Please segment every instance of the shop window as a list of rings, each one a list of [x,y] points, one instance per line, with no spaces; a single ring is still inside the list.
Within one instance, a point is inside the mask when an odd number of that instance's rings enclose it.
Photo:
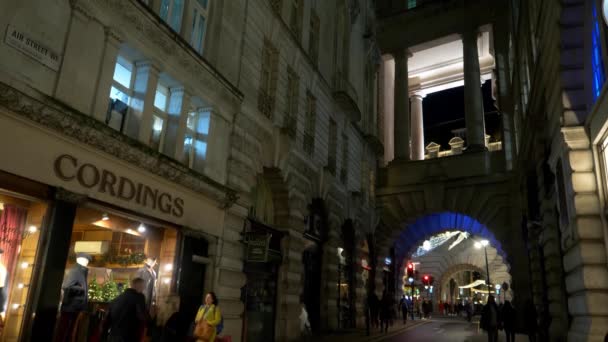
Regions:
[[[142,219],[113,212],[105,212],[95,208],[79,207],[76,212],[70,244],[63,285],[62,308],[71,305],[80,305],[79,309],[89,314],[88,330],[85,334],[92,338],[107,314],[108,304],[128,287],[130,281],[136,277],[143,278],[145,282],[144,294],[148,311],[154,305],[158,314],[157,323],[162,326],[179,304],[179,298],[176,292],[175,266],[178,231],[172,227],[142,221]],[[72,278],[80,271],[86,282],[86,297],[81,293],[69,290],[71,284],[78,284]],[[63,336],[69,327],[59,327],[56,334]],[[83,265],[87,268],[86,273],[81,271]],[[66,313],[60,307],[61,317]],[[85,305],[78,301],[83,300]]]
[[[316,99],[308,89],[306,97],[306,123],[305,127],[303,145],[304,151],[308,154],[312,156],[314,151],[315,144],[315,140],[316,114]]]
[[[593,20],[592,27],[592,70],[593,74],[592,93],[594,103],[600,95],[605,79],[605,73],[603,64],[601,34],[600,27],[600,23],[597,11],[596,3],[594,0],[592,11]]]
[[[4,341],[16,341],[21,339],[21,329],[25,313],[29,310],[33,277],[40,265],[38,251],[39,239],[41,232],[44,228],[42,224],[46,213],[47,205],[41,202],[36,202],[15,197],[0,191],[0,247],[2,251],[0,255],[0,303],[4,324],[2,335]]]
[[[208,17],[208,0],[197,0],[192,2],[192,9],[193,13],[192,28],[191,43],[192,47],[202,55],[203,51],[203,45],[205,36],[207,19]]]
[[[175,31],[180,33],[182,15],[184,4],[184,0],[162,0],[160,10],[160,17]]]
[[[162,148],[164,141],[168,116],[167,112],[168,110],[170,94],[170,89],[166,86],[159,82],[157,86],[154,102],[154,108],[152,132],[149,144],[155,150],[162,152]]]
[[[210,116],[210,110],[201,109],[197,110],[192,110],[188,115],[187,125],[184,146],[184,158],[186,165],[203,173],[204,161],[206,160],[207,144],[209,135],[211,114]]]

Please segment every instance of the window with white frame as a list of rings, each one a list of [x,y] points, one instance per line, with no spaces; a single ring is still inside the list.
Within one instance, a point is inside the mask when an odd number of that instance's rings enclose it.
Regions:
[[[186,132],[184,144],[184,156],[185,164],[192,168],[198,168],[201,172],[203,163],[206,159],[207,145],[210,127],[210,111],[206,109],[192,109],[188,115]]]
[[[264,43],[262,53],[261,69],[258,99],[258,110],[267,117],[271,119],[273,118],[275,102],[276,89],[278,74],[279,52],[270,41],[270,40],[264,37]]]
[[[162,0],[159,15],[174,31],[179,32],[181,31],[181,26],[182,14],[184,6],[184,0]]]
[[[105,122],[112,128],[123,133],[125,127],[126,117],[133,93],[135,73],[134,63],[123,56],[119,55],[116,60],[112,83],[109,96],[110,102]]]
[[[128,105],[129,101],[133,94],[133,82],[135,73],[134,72],[134,64],[124,57],[119,55],[116,62],[110,94],[110,99],[119,100]]]
[[[307,90],[306,97],[306,118],[304,135],[303,144],[304,151],[308,154],[312,156],[314,151],[314,147],[315,143],[314,139],[315,135],[316,117],[316,99],[309,90]]]
[[[310,19],[310,28],[309,32],[310,36],[309,43],[309,48],[308,52],[310,57],[315,65],[318,63],[318,58],[320,26],[320,20],[315,10],[311,10]]]
[[[160,82],[159,81],[156,91],[154,101],[153,121],[152,132],[149,144],[152,148],[162,153],[162,147],[164,142],[164,138],[166,130],[168,115],[167,113],[170,99],[170,88]]]
[[[191,11],[193,11],[192,28],[192,32],[190,42],[193,48],[201,54],[203,53],[203,48],[206,30],[207,21],[208,15],[208,0],[192,0],[191,2],[192,6]]]

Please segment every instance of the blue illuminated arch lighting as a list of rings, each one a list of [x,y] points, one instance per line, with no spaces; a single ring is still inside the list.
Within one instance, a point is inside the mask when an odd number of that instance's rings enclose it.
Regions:
[[[412,223],[407,225],[398,236],[394,244],[396,261],[400,263],[405,263],[407,258],[411,255],[424,240],[430,237],[446,231],[451,231],[458,230],[467,232],[473,237],[487,239],[496,250],[500,254],[506,262],[507,256],[500,243],[495,237],[493,233],[483,224],[467,215],[451,212],[442,212],[424,216]]]
[[[595,2],[593,2],[592,13],[593,18],[592,37],[592,62],[593,80],[592,84],[593,98],[594,103],[600,95],[605,79],[605,75],[601,47],[602,47],[601,40],[600,22]]]

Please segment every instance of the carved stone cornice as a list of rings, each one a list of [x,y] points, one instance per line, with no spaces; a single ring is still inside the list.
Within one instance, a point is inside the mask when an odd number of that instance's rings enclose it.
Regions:
[[[60,104],[49,98],[42,100],[34,98],[0,81],[0,107],[15,115],[62,135],[94,148],[147,172],[211,198],[223,204],[226,198],[233,198],[236,191],[202,174],[197,173],[184,165],[113,129],[91,117]]]

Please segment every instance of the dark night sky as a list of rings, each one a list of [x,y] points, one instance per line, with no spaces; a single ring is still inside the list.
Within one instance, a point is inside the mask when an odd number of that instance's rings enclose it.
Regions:
[[[432,141],[442,145],[442,150],[449,149],[448,141],[454,136],[451,130],[465,127],[464,110],[464,86],[431,94],[426,96],[423,100],[423,116],[425,132],[425,147]],[[486,133],[495,136],[499,136],[501,128],[500,120],[500,116],[495,113],[496,109],[493,104],[494,101],[491,96],[491,81],[486,81],[482,87],[484,103],[484,111],[486,114]]]

